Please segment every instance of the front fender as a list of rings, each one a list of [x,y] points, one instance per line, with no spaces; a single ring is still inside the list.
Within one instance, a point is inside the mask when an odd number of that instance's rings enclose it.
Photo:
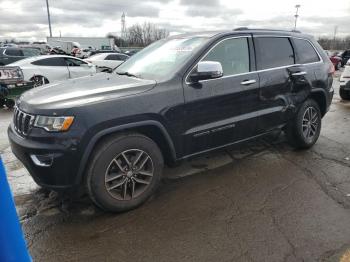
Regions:
[[[86,168],[86,165],[91,154],[93,149],[101,138],[107,135],[115,133],[119,131],[128,130],[134,128],[146,126],[155,126],[161,131],[165,138],[168,144],[170,151],[172,159],[176,160],[176,153],[174,145],[172,140],[169,134],[164,126],[160,122],[153,120],[147,120],[138,122],[120,125],[102,130],[97,133],[92,137],[84,150],[84,154],[83,155],[80,162],[77,177],[76,184],[80,184],[83,177],[83,174]]]

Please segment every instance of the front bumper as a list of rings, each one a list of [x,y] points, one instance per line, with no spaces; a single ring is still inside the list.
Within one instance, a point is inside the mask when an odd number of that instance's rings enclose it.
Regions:
[[[45,188],[56,190],[66,190],[78,186],[77,180],[77,176],[80,160],[76,149],[69,144],[69,139],[65,139],[65,143],[59,143],[57,139],[52,141],[44,138],[41,141],[28,139],[21,136],[15,131],[12,124],[8,127],[8,135],[12,151],[15,155],[23,164],[27,169],[37,184]]]

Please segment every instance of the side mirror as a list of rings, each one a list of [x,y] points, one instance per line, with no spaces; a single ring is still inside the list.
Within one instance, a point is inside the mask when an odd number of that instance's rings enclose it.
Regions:
[[[222,66],[220,62],[212,61],[200,61],[197,66],[197,70],[190,75],[190,80],[193,82],[197,82],[201,80],[205,80],[219,78],[223,76],[223,71]]]

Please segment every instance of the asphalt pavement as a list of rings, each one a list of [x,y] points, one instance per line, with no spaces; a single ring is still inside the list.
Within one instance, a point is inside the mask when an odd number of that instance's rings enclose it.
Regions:
[[[284,136],[280,135],[276,142],[258,141],[239,148],[231,148],[190,160],[173,169],[166,169],[161,187],[152,199],[138,209],[122,214],[110,214],[100,211],[85,196],[74,198],[40,189],[34,184],[26,171],[10,152],[5,132],[6,127],[11,119],[11,112],[0,111],[0,152],[5,160],[10,182],[15,195],[18,211],[31,255],[35,261],[270,261],[350,261],[350,102],[341,101],[338,94],[339,82],[335,80],[336,93],[330,111],[323,120],[321,135],[317,143],[312,149],[305,151],[294,150],[286,144]]]

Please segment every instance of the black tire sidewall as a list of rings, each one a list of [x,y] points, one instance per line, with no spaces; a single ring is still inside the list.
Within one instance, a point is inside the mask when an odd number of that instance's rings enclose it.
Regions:
[[[322,116],[318,105],[314,100],[310,99],[307,99],[301,106],[299,110],[295,119],[294,126],[295,124],[295,133],[297,141],[295,141],[299,144],[298,146],[302,148],[308,148],[315,144],[319,137],[321,129],[322,123]],[[311,141],[307,140],[304,136],[302,129],[302,125],[303,117],[305,112],[309,107],[313,107],[316,111],[318,115],[318,127],[315,135]]]
[[[339,93],[340,97],[344,100],[350,100],[350,92],[349,90],[345,90],[344,86],[343,88],[342,86],[339,91]],[[349,85],[350,87],[350,82],[346,85]]]
[[[160,150],[154,141],[144,136],[135,134],[136,135],[125,135],[110,139],[100,147],[96,151],[88,172],[87,185],[90,196],[95,203],[104,210],[114,212],[120,212],[129,210],[135,208],[145,202],[154,192],[159,184],[161,177],[164,163],[163,162],[163,158]],[[151,157],[154,168],[154,173],[150,184],[146,190],[139,196],[134,199],[125,201],[118,200],[112,197],[108,192],[105,186],[105,171],[112,160],[120,153],[129,149],[140,149],[146,152]]]

